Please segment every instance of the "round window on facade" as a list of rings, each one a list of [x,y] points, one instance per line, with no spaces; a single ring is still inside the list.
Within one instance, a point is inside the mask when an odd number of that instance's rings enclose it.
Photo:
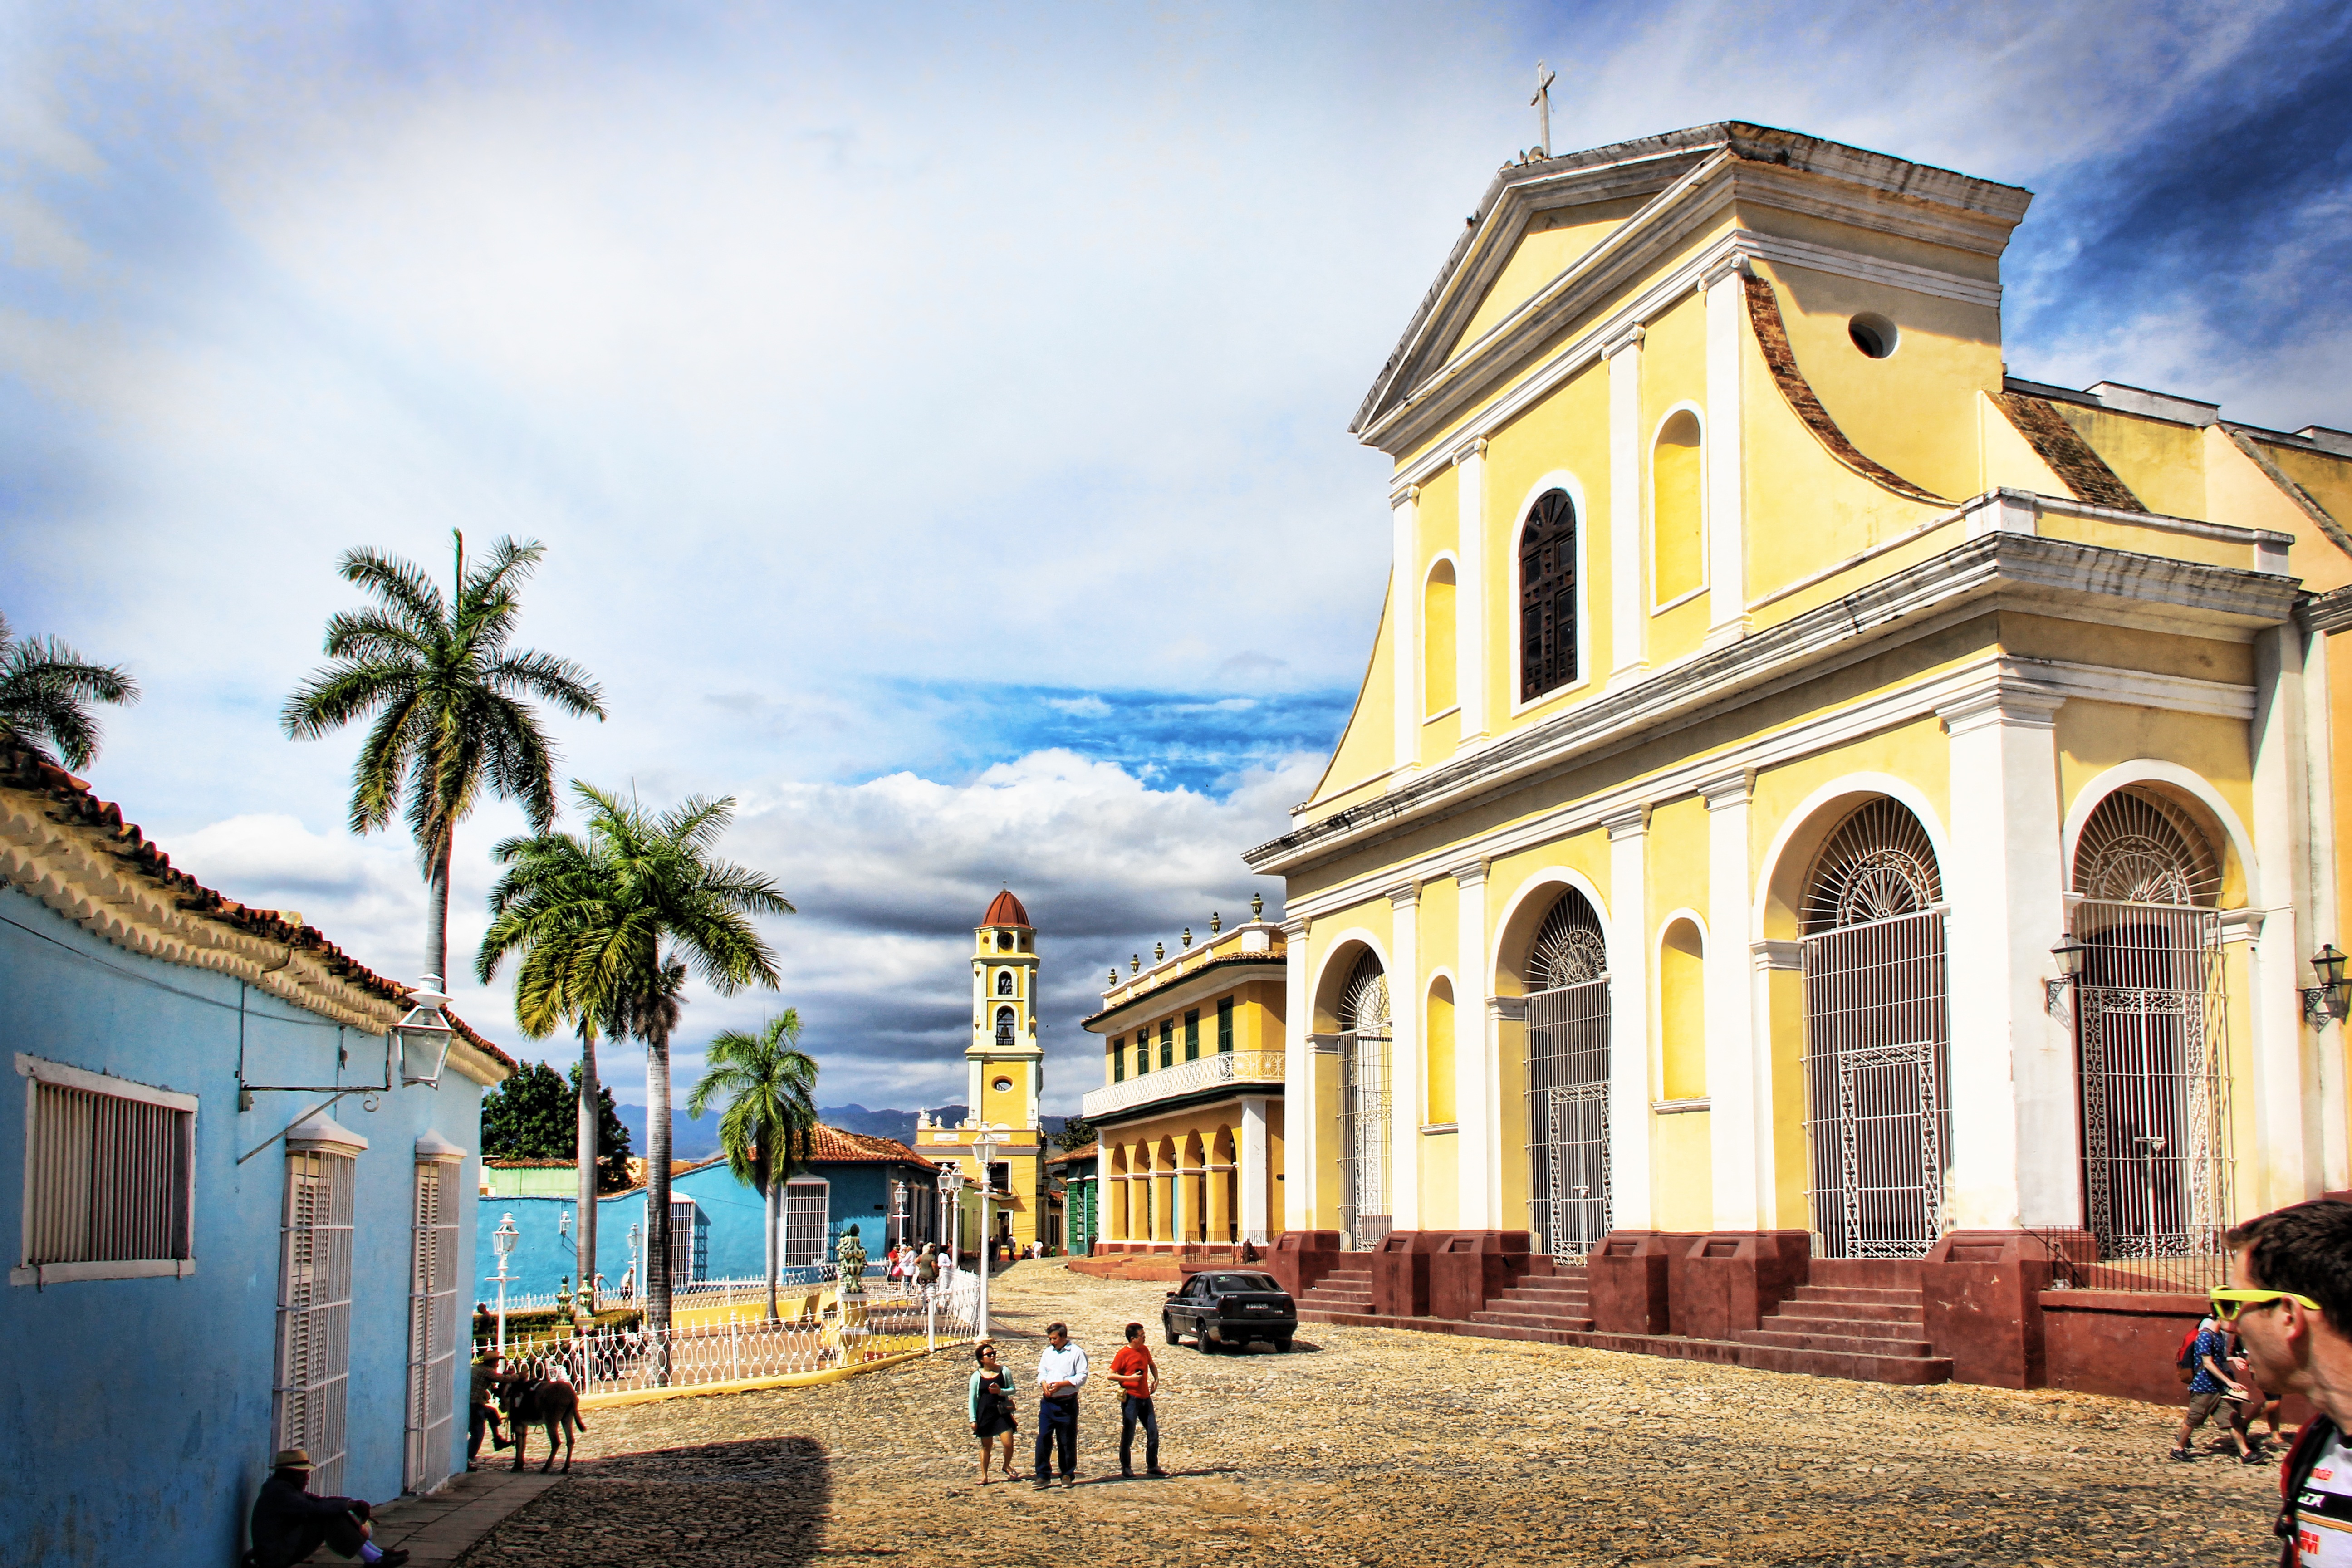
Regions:
[[[1894,323],[1884,316],[1872,312],[1864,312],[1853,316],[1849,321],[1849,336],[1854,346],[1868,358],[1882,360],[1891,356],[1895,351],[1900,335]]]
[[[1010,1078],[1001,1077],[993,1080],[992,1087],[997,1093],[1010,1093],[1013,1088],[1013,1082]]]

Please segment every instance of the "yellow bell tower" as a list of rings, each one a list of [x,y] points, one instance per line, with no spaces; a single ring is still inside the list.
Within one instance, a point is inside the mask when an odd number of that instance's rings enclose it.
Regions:
[[[992,1205],[995,1232],[1020,1246],[1046,1237],[1046,1201],[1041,1116],[1043,1054],[1037,1037],[1035,1005],[1039,962],[1034,926],[1019,900],[1007,889],[995,897],[976,931],[972,958],[973,1020],[967,1058],[967,1116],[952,1128],[919,1118],[917,1142],[921,1152],[937,1162],[957,1163],[971,1184],[993,1175]],[[965,1249],[976,1249],[977,1194],[967,1189]],[[971,1147],[985,1134],[990,1144],[984,1154]]]

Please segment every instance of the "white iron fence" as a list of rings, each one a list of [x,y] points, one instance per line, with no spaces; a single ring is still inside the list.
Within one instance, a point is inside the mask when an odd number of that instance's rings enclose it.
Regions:
[[[764,1281],[760,1281],[755,1310],[730,1313],[724,1321],[677,1320],[666,1331],[635,1327],[572,1336],[509,1337],[509,1370],[567,1382],[583,1394],[657,1388],[685,1388],[753,1379],[819,1372],[971,1340],[978,1302],[978,1276],[961,1270],[929,1289],[867,1279],[863,1291],[842,1296],[834,1283],[801,1284],[780,1304],[782,1316],[772,1321],[764,1319]],[[489,1340],[477,1340],[476,1356],[494,1347]]]

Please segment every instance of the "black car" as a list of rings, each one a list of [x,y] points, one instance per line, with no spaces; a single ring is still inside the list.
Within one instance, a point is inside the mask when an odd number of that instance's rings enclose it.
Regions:
[[[1290,1351],[1297,1322],[1295,1301],[1272,1277],[1262,1273],[1216,1270],[1192,1275],[1178,1291],[1168,1294],[1162,1315],[1166,1342],[1176,1345],[1183,1333],[1192,1333],[1202,1353],[1213,1353],[1223,1347],[1244,1348],[1252,1341],[1269,1341],[1278,1352]]]

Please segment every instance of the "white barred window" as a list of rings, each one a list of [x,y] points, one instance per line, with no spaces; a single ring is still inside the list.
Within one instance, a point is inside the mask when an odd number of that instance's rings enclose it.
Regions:
[[[41,1285],[77,1280],[193,1273],[193,1191],[196,1098],[18,1054],[16,1069],[28,1080],[23,1226],[18,1266],[11,1269],[11,1283]]]
[[[784,1243],[782,1264],[787,1267],[828,1262],[827,1237],[829,1226],[829,1183],[819,1178],[794,1178],[786,1184],[783,1206]]]
[[[312,1489],[320,1495],[340,1495],[342,1479],[352,1277],[353,1158],[333,1147],[289,1147],[282,1225],[278,1370],[275,1391],[276,1448],[305,1447],[313,1460]]]

